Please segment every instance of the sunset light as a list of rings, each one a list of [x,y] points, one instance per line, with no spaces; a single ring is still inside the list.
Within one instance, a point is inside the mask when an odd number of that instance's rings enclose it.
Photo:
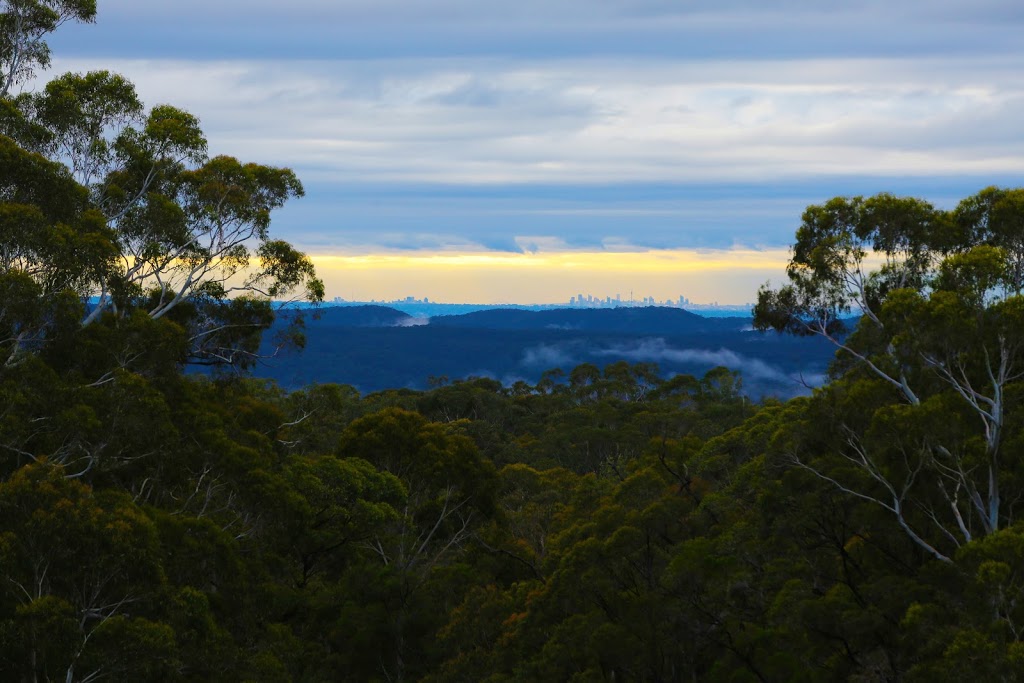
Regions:
[[[541,253],[483,252],[471,253],[423,252],[338,256],[314,255],[313,260],[329,291],[347,300],[394,299],[412,295],[438,301],[470,301],[474,303],[560,303],[581,292],[629,299],[631,290],[637,298],[651,296],[660,301],[684,295],[696,303],[726,302],[745,303],[761,283],[781,277],[790,254],[784,249],[760,250],[737,248],[726,250],[669,250],[622,252],[592,252],[584,251]]]

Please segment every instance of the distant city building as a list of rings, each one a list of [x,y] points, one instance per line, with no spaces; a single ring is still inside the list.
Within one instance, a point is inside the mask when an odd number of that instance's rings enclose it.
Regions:
[[[460,303],[447,304],[432,302],[426,297],[407,296],[390,300],[383,299],[351,300],[340,297],[333,297],[332,304],[346,306],[371,304],[388,305],[412,314],[425,316],[438,315],[496,308],[514,308],[534,310],[565,308],[589,308],[602,309],[624,307],[660,306],[690,310],[705,315],[725,314],[748,316],[753,304],[721,304],[717,301],[699,305],[683,295],[660,302],[653,296],[634,297],[631,291],[629,298],[624,300],[618,292],[613,297],[609,295],[604,297],[581,293],[571,297],[567,303],[531,304],[482,304]]]
[[[638,299],[632,297],[624,302],[620,293],[610,296],[601,297],[590,294],[580,293],[569,298],[567,306],[571,308],[613,308],[625,306],[659,306],[679,308],[699,307],[684,295],[680,295],[675,299],[666,299],[661,303],[653,296],[644,296]],[[718,306],[717,302],[711,305]]]

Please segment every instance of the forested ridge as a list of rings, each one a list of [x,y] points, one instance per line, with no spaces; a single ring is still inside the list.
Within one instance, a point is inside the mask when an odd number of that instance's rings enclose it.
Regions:
[[[534,386],[545,372],[557,366],[567,372],[577,365],[590,364],[602,366],[619,361],[656,363],[663,375],[688,374],[699,376],[720,364],[744,373],[744,391],[752,397],[772,396],[786,398],[809,393],[808,385],[821,385],[835,348],[824,338],[761,334],[752,328],[752,317],[707,319],[672,308],[599,309],[582,321],[578,311],[557,309],[538,319],[524,321],[519,330],[505,325],[519,326],[519,311],[498,310],[487,319],[450,319],[394,323],[395,317],[378,316],[372,307],[322,307],[304,322],[302,353],[281,353],[254,366],[252,376],[274,380],[287,389],[299,389],[310,383],[352,384],[364,394],[396,387],[428,389],[430,377],[466,378],[491,377],[509,385],[521,380]],[[268,355],[273,352],[273,341],[261,347]],[[619,315],[630,310],[634,315]]]
[[[1024,190],[987,188],[947,212],[920,200],[890,196],[837,198],[806,210],[797,231],[786,286],[760,291],[754,322],[767,333],[817,335],[837,348],[828,384],[802,399],[750,401],[737,374],[720,367],[703,376],[662,377],[654,365],[620,363],[548,371],[536,384],[438,378],[428,391],[392,390],[362,395],[349,386],[323,384],[289,392],[245,374],[259,360],[263,333],[276,328],[276,345],[302,346],[302,322],[282,302],[324,298],[309,258],[271,234],[271,213],[303,192],[293,171],[209,155],[197,118],[166,104],[146,109],[127,80],[109,72],[63,75],[32,92],[19,88],[50,60],[45,38],[64,22],[94,20],[92,0],[6,0],[0,3],[0,679],[16,681],[951,681],[1024,679],[1024,528],[1020,527],[1024,313]],[[215,368],[210,376],[184,373],[196,363]]]

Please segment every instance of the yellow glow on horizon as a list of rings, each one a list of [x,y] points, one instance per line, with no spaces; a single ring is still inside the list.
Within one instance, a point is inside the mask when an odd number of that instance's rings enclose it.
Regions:
[[[591,294],[602,298],[619,296],[628,301],[631,291],[637,300],[650,295],[661,301],[682,295],[695,302],[746,303],[755,300],[757,287],[768,280],[781,281],[790,255],[787,249],[759,250],[739,247],[717,250],[581,251],[524,253],[500,252],[430,252],[311,255],[319,274],[326,282],[328,299],[335,297],[359,301],[400,299],[409,296],[447,302],[494,303],[559,303],[579,294]]]
[[[780,264],[784,267],[789,255],[787,250],[732,249],[728,250],[670,250],[622,252],[485,253],[416,252],[411,254],[316,255],[312,257],[317,264],[330,268],[367,268],[404,266],[414,268],[447,267],[495,267],[518,268],[570,267],[581,268],[610,267],[624,270],[653,269],[669,272],[681,268],[711,270],[775,267]]]

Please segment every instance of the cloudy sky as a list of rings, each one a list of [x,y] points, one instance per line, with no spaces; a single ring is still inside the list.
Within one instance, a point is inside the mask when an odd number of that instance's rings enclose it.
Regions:
[[[787,251],[804,206],[836,196],[886,191],[917,196],[947,207],[990,184],[1020,186],[1024,173],[1024,4],[1017,0],[716,0],[100,0],[97,25],[65,27],[51,40],[56,71],[110,68],[131,77],[147,104],[172,103],[200,116],[214,152],[295,168],[308,194],[275,217],[278,233],[316,257],[331,296],[367,300],[413,295],[440,301],[564,302],[577,291],[738,303],[752,301],[759,283],[781,280]]]

